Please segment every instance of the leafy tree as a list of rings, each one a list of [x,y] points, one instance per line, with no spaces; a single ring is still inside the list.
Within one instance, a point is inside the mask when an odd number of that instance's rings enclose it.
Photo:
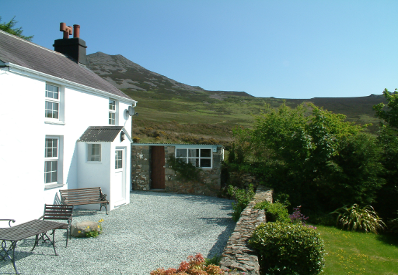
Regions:
[[[277,110],[268,107],[262,115],[257,116],[253,129],[238,133],[238,141],[247,140],[249,134],[251,146],[244,145],[248,149],[245,159],[253,161],[252,165],[245,165],[252,168],[251,172],[263,180],[263,184],[274,188],[275,192],[288,194],[292,205],[304,205],[306,209],[331,211],[346,204],[360,203],[367,204],[374,202],[377,190],[381,188],[384,182],[379,176],[382,168],[378,160],[379,149],[374,138],[363,132],[363,127],[346,121],[344,115],[333,113],[319,108],[312,104],[291,108],[283,104]]]
[[[0,30],[4,31],[22,38],[26,40],[31,41],[33,37],[34,36],[26,36],[22,35],[23,32],[22,27],[16,28],[14,28],[17,22],[16,20],[15,22],[15,15],[9,22],[5,23],[1,23],[1,16],[0,19]]]
[[[376,112],[376,116],[384,121],[382,124],[383,125],[387,124],[390,127],[396,130],[398,130],[398,91],[396,88],[394,92],[389,92],[386,88],[383,92],[384,97],[387,101],[387,105],[386,106],[383,102],[378,104],[373,107]]]
[[[378,140],[379,144],[382,149],[381,157],[383,166],[385,169],[383,176],[385,178],[386,182],[385,186],[379,191],[376,207],[381,216],[389,218],[395,217],[395,214],[398,209],[398,199],[397,201],[398,193],[398,91],[390,92],[386,89],[382,92],[387,101],[387,105],[383,103],[374,106],[374,109],[378,118],[382,119]]]

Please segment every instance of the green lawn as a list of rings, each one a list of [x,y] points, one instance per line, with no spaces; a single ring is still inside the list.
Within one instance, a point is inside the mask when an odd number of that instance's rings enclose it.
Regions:
[[[398,274],[398,236],[377,235],[370,233],[365,233],[345,231],[333,227],[323,226],[317,226],[317,230],[325,242],[325,248],[328,255],[325,257],[326,263],[323,274],[329,275],[352,274],[387,274],[389,275]]]

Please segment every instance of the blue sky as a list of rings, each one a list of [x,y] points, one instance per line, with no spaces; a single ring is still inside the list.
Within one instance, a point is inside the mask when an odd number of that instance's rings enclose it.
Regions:
[[[15,15],[18,27],[22,27],[25,35],[34,35],[33,42],[53,50],[53,40],[62,38],[58,23],[65,22],[69,27],[76,23],[81,26],[81,38],[86,41],[88,54],[100,51],[109,54],[120,54],[132,61],[150,70],[186,84],[201,87],[208,90],[243,91],[257,97],[296,98],[302,99],[316,97],[356,97],[381,94],[385,87],[391,91],[398,87],[398,23],[397,19],[398,1],[335,0],[331,1],[313,0],[265,0],[261,1],[253,0],[238,1],[230,0],[105,0],[56,1],[36,0],[0,0],[0,15],[3,22],[7,22]]]

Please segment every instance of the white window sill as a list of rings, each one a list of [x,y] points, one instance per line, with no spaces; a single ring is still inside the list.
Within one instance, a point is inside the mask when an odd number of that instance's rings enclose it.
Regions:
[[[59,188],[65,186],[61,183],[55,183],[53,184],[46,184],[44,188],[44,190],[48,190],[56,188]]]
[[[45,124],[61,125],[65,125],[65,123],[61,121],[44,121]]]

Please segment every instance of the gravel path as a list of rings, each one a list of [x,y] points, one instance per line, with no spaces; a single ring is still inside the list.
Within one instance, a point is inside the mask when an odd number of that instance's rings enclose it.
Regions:
[[[34,252],[30,251],[33,246],[34,237],[18,242],[16,252],[16,264],[18,271],[22,274],[75,274],[148,274],[153,270],[161,267],[166,268],[172,267],[177,268],[181,261],[186,260],[187,256],[201,253],[208,258],[221,254],[226,243],[234,228],[235,223],[231,219],[232,208],[230,200],[204,196],[134,191],[131,195],[131,203],[111,211],[106,216],[105,211],[86,211],[82,210],[74,212],[73,223],[87,220],[96,221],[103,219],[103,234],[96,238],[72,238],[65,249],[65,230],[56,230],[57,251],[60,256],[54,256],[52,247],[44,243],[35,248]],[[11,261],[0,261],[0,274],[15,274]]]

